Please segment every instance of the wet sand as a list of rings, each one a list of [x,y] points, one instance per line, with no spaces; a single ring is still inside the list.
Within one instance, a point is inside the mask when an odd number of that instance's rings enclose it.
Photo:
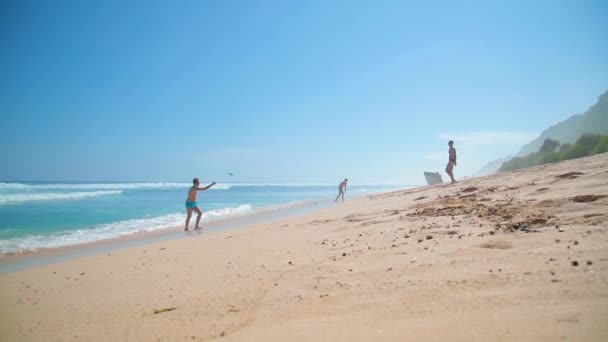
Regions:
[[[151,243],[0,275],[0,337],[8,341],[133,340],[158,341],[195,340],[348,341],[390,340],[443,341],[514,341],[608,341],[608,154],[602,155],[464,181],[455,185],[439,185],[360,198],[317,211],[225,231]]]

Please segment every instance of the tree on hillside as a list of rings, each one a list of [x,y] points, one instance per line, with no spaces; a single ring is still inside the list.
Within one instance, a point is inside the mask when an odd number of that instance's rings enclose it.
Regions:
[[[550,138],[546,138],[548,139],[545,139],[542,145],[539,150],[539,152],[544,153],[554,152],[559,146],[561,144],[556,140],[554,140]]]
[[[596,154],[608,152],[608,136],[602,136],[599,142],[594,148],[592,152],[594,154]]]

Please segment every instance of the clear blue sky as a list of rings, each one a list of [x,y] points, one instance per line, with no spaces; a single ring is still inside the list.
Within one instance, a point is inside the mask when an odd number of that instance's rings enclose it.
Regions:
[[[191,1],[9,1],[0,2],[0,180],[188,180],[195,176],[223,181],[334,182],[348,176],[354,183],[423,183],[422,171],[443,170],[447,159],[447,138],[454,138],[459,155],[456,176],[470,175],[490,160],[513,153],[548,126],[587,109],[608,86],[608,1]],[[226,177],[228,171],[236,173],[234,178]]]

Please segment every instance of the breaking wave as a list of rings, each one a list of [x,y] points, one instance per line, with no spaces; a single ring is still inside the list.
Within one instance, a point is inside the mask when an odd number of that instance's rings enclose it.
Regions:
[[[185,220],[185,213],[177,213],[157,217],[141,219],[130,219],[107,224],[98,225],[91,228],[60,232],[48,235],[30,235],[12,238],[4,240],[0,240],[0,253],[15,253],[27,251],[33,251],[42,248],[53,248],[92,242],[96,241],[124,236],[140,232],[153,231],[170,228],[183,225]],[[238,216],[252,212],[252,206],[247,204],[236,207],[211,210],[203,213],[203,220],[207,221],[211,221],[219,219]]]
[[[0,204],[23,203],[21,202],[40,201],[58,200],[77,199],[108,195],[122,194],[122,190],[117,190],[113,191],[96,191],[80,192],[58,193],[30,193],[8,194],[0,194]]]

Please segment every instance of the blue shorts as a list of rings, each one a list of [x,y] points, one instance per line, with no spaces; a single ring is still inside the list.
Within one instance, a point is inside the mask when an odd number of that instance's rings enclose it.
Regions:
[[[187,208],[193,208],[193,209],[197,207],[197,203],[195,202],[187,202],[189,201],[185,202],[186,209]]]

